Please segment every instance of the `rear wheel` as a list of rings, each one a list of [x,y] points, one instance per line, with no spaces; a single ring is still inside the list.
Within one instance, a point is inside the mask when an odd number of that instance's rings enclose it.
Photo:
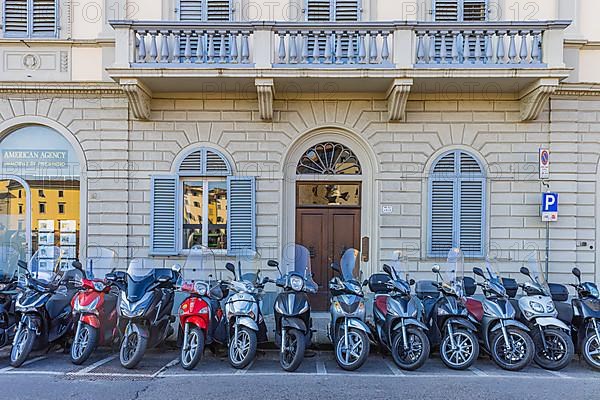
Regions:
[[[458,370],[464,370],[473,365],[479,354],[479,342],[472,331],[463,329],[455,329],[453,332],[454,348],[449,334],[447,331],[440,345],[440,355],[442,360],[447,367]]]
[[[232,338],[228,352],[230,364],[235,368],[242,369],[249,365],[251,361],[255,358],[257,347],[257,339],[256,332],[245,326],[239,326],[236,336]]]
[[[76,335],[71,346],[71,351],[70,351],[72,363],[79,365],[86,361],[95,349],[98,342],[98,329],[86,324],[82,324]]]
[[[147,338],[146,338],[140,334],[139,329],[133,328],[123,339],[120,349],[120,361],[122,366],[128,369],[135,368],[142,358],[145,352],[147,345]]]
[[[588,333],[584,340],[582,350],[582,354],[587,364],[591,367],[595,369],[600,369],[600,342],[594,331]]]
[[[512,327],[506,327],[507,335],[510,343],[506,343],[502,330],[500,329],[494,332],[491,337],[491,354],[494,361],[497,365],[506,370],[513,371],[518,371],[528,366],[531,362],[535,353],[533,340],[526,332],[520,329]]]
[[[189,370],[194,369],[200,360],[203,354],[205,342],[204,332],[196,326],[190,325],[187,337],[187,341],[184,340],[181,350],[180,359],[181,364],[184,369]]]
[[[280,363],[283,369],[288,372],[293,372],[299,367],[304,358],[305,344],[305,337],[303,333],[296,329],[291,328],[286,331],[285,337],[285,341],[283,345],[283,351],[280,350]]]
[[[406,329],[407,342],[404,346],[403,336],[401,331],[397,332],[392,341],[392,354],[394,361],[401,369],[408,370],[415,370],[419,368],[425,363],[429,356],[430,350],[430,344],[428,339],[424,332],[417,328],[411,327]]]
[[[343,332],[343,330],[337,341],[335,348],[336,360],[338,364],[342,369],[350,371],[358,369],[364,364],[368,357],[370,349],[370,344],[366,332],[356,329],[348,329],[348,344],[347,346]]]
[[[35,338],[35,333],[27,328],[21,328],[17,333],[14,344],[11,349],[10,365],[15,368],[19,367],[24,363],[27,358],[33,347],[34,342]]]
[[[574,345],[570,336],[562,330],[553,328],[546,328],[541,331],[536,328],[531,336],[535,344],[535,351],[534,360],[536,364],[545,369],[552,370],[559,370],[564,368],[570,364],[574,354]],[[542,332],[544,336],[544,341],[542,340]],[[544,350],[544,342],[546,345],[546,350]]]

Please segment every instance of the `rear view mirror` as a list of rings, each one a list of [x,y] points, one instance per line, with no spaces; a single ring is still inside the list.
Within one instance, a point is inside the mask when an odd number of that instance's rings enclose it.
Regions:
[[[416,283],[414,279],[410,279],[409,281],[409,285],[412,286],[416,284],[414,283]]]
[[[473,269],[473,273],[476,275],[481,277],[485,279],[485,276],[481,268],[477,267],[474,267]]]
[[[235,276],[235,267],[232,263],[228,262],[227,264],[226,262],[225,268],[229,271],[233,273]]]
[[[279,263],[277,261],[273,260],[268,260],[267,263],[268,266],[271,267],[276,267],[274,268],[278,267]]]
[[[177,273],[179,273],[180,272],[182,268],[181,265],[177,264],[173,264],[175,265],[172,265],[171,270]]]
[[[575,266],[572,270],[572,274],[576,277],[577,277],[580,282],[581,278],[581,271],[576,267]]]
[[[523,266],[523,267],[520,268],[520,273],[527,276],[530,276],[530,272],[528,268]]]
[[[432,271],[433,273],[438,274],[440,273],[440,266],[436,264],[432,267]]]
[[[385,264],[384,263],[383,268],[384,272],[388,274],[389,276],[393,278],[392,271],[391,267],[389,265]]]
[[[368,286],[368,282],[369,284],[368,280],[364,280],[362,284],[363,288],[364,287]]]
[[[78,270],[83,272],[83,267],[81,262],[77,261],[73,261],[72,264],[73,267]]]

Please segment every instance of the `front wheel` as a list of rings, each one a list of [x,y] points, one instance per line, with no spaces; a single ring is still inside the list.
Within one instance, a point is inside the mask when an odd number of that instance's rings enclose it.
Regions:
[[[190,325],[187,338],[182,345],[180,357],[180,361],[183,368],[187,370],[191,370],[195,368],[202,356],[204,350],[205,340],[204,334],[202,330],[196,326]]]
[[[305,342],[305,337],[303,333],[296,329],[290,328],[285,332],[285,340],[283,344],[283,350],[280,350],[280,363],[283,369],[288,372],[293,372],[298,368],[303,360],[306,346]]]
[[[228,352],[230,364],[235,368],[242,369],[249,365],[251,361],[255,358],[257,347],[257,339],[256,332],[245,326],[240,326],[237,331],[237,333],[230,343]]]
[[[531,362],[535,353],[533,340],[526,332],[520,329],[512,327],[506,327],[509,343],[506,342],[501,328],[493,333],[491,339],[491,354],[495,363],[503,369],[511,371],[518,371],[528,366]]]
[[[338,364],[342,369],[350,371],[356,370],[364,364],[368,357],[370,349],[370,344],[366,332],[356,329],[349,329],[347,345],[343,331],[336,343],[335,350],[336,360]]]
[[[477,339],[472,331],[464,329],[455,329],[451,337],[449,332],[446,333],[440,345],[440,355],[442,360],[447,367],[457,370],[464,370],[472,366],[479,354],[479,344]],[[452,338],[454,342],[454,346],[452,346]]]
[[[406,335],[407,341],[405,346],[401,330],[397,332],[392,341],[392,354],[394,361],[398,366],[400,368],[406,370],[415,370],[423,366],[428,358],[430,351],[430,344],[428,339],[424,332],[420,329],[412,327],[406,329]]]
[[[583,344],[582,353],[584,359],[589,366],[595,369],[600,369],[600,341],[594,330],[593,332],[588,333],[584,340]]]
[[[35,333],[29,329],[24,327],[17,332],[14,343],[11,349],[10,365],[15,368],[19,367],[24,363],[27,358],[33,347],[34,342],[35,338]]]
[[[97,346],[99,335],[98,329],[86,324],[82,323],[80,329],[79,328],[71,346],[71,352],[70,350],[72,364],[79,365],[87,360]]]
[[[535,344],[535,349],[534,362],[541,367],[548,370],[552,370],[556,371],[564,368],[570,364],[574,354],[574,345],[570,336],[562,330],[554,328],[546,328],[541,331],[536,328],[531,336]],[[545,339],[542,342],[542,333]],[[544,349],[544,341],[546,345],[546,349]]]
[[[120,362],[123,367],[129,369],[135,368],[142,358],[145,352],[147,345],[147,338],[142,335],[137,327],[132,327],[123,339],[120,348]]]

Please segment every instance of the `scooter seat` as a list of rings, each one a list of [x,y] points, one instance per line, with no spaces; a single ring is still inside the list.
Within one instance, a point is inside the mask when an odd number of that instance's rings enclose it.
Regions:
[[[483,317],[484,313],[483,306],[481,302],[472,298],[467,298],[466,301],[466,306],[468,311],[477,321],[481,321]]]
[[[560,302],[555,302],[555,307],[558,312],[558,314],[557,318],[567,324],[571,324],[573,317],[573,309],[571,304],[570,303]]]

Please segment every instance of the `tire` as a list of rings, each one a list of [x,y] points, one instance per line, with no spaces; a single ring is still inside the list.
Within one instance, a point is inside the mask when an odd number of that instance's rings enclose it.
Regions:
[[[399,330],[392,340],[392,354],[394,361],[399,368],[411,371],[420,368],[428,359],[430,351],[430,344],[428,339],[424,332],[420,329],[412,327],[406,329],[408,342],[411,348],[408,351],[404,350],[402,332]]]
[[[256,332],[245,326],[239,326],[238,330],[237,337],[232,338],[232,341],[229,346],[228,355],[230,363],[235,369],[242,369],[248,366],[256,356],[257,344],[257,339]],[[242,348],[238,350],[241,345]]]
[[[348,329],[349,345],[354,350],[358,350],[358,354],[354,351],[348,352],[345,346],[345,341],[343,333],[339,336],[335,346],[335,353],[338,366],[343,369],[349,371],[353,371],[361,367],[367,360],[370,350],[370,344],[368,336],[364,331],[356,329]]]
[[[581,352],[586,363],[591,367],[595,369],[600,370],[600,342],[597,337],[594,331],[588,333],[584,339],[582,348]]]
[[[548,351],[544,351],[542,337],[542,333],[539,329],[534,329],[532,336],[535,346],[534,362],[542,368],[555,371],[560,370],[569,365],[573,358],[574,354],[574,345],[571,336],[562,330],[554,328],[547,328],[543,329],[544,338],[548,347]]]
[[[136,327],[130,331],[128,335],[124,337],[121,344],[119,353],[121,365],[125,368],[132,369],[136,367],[142,359],[147,347],[147,339],[141,335],[139,329]]]
[[[180,362],[182,367],[187,370],[191,370],[195,368],[202,357],[204,351],[205,341],[204,332],[196,326],[190,325],[188,333],[188,342],[183,341],[180,356]]]
[[[98,329],[82,322],[78,337],[75,337],[71,346],[70,354],[72,363],[76,365],[80,365],[86,361],[97,347],[99,336]]]
[[[17,368],[21,366],[25,361],[29,355],[33,347],[35,339],[35,333],[27,328],[25,328],[17,332],[15,340],[15,345],[13,345],[11,349],[10,364],[12,367]]]
[[[472,331],[465,329],[455,329],[453,333],[455,343],[457,343],[458,349],[451,349],[451,343],[450,336],[447,331],[440,345],[440,356],[444,364],[449,368],[456,370],[465,370],[472,366],[479,356],[479,346],[478,339]]]
[[[490,350],[492,358],[497,365],[506,370],[511,371],[516,371],[521,370],[530,364],[535,353],[533,340],[526,332],[518,328],[512,327],[507,327],[507,334],[514,340],[518,340],[518,347],[516,356],[514,350],[511,354],[506,354],[504,337],[501,328],[492,334],[490,342]]]
[[[297,329],[291,328],[286,331],[285,337],[286,341],[284,345],[285,351],[279,351],[281,367],[286,371],[291,372],[295,371],[303,361],[306,345],[305,335]]]

